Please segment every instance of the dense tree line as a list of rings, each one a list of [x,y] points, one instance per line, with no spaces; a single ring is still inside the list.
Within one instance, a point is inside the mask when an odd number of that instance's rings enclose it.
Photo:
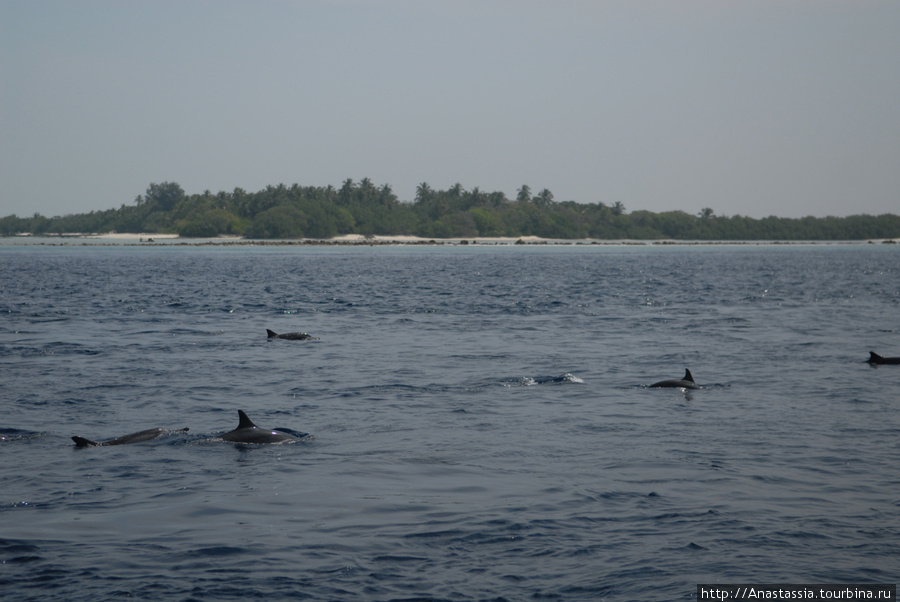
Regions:
[[[626,212],[623,204],[558,202],[546,187],[533,195],[530,186],[523,185],[512,200],[502,192],[485,192],[476,187],[468,191],[458,183],[445,190],[436,190],[424,182],[417,187],[413,202],[400,202],[388,184],[377,186],[366,177],[358,182],[348,179],[339,187],[269,186],[253,194],[236,187],[233,191],[187,195],[176,182],[153,183],[131,204],[119,208],[51,218],[36,214],[31,217],[0,217],[0,235],[27,233],[37,235],[120,232],[137,233],[176,233],[185,237],[214,237],[220,235],[236,235],[258,239],[328,238],[343,234],[386,235],[410,234],[428,238],[508,237],[533,236],[558,239],[793,240],[858,240],[900,237],[900,217],[892,214],[873,216],[782,218],[772,216],[761,219],[718,216],[708,207],[694,215],[679,211],[656,213],[645,211]]]

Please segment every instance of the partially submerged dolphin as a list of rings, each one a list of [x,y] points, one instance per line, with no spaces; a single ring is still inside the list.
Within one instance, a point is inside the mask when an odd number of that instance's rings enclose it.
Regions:
[[[650,385],[653,388],[673,388],[696,389],[700,389],[701,387],[695,383],[691,373],[689,369],[686,369],[683,379],[664,380]]]
[[[892,365],[900,364],[900,357],[883,357],[879,355],[872,351],[870,351],[870,358],[866,361],[871,364],[894,364]]]
[[[238,443],[279,443],[296,441],[300,438],[282,431],[266,429],[261,428],[254,424],[242,410],[238,410],[239,418],[239,424],[237,428],[229,432],[223,434],[219,437],[226,441]]]
[[[299,332],[279,334],[269,329],[265,329],[267,330],[268,339],[276,338],[290,340],[318,340],[318,338],[306,333]]]
[[[143,442],[155,439],[169,433],[174,433],[187,432],[189,428],[183,428],[174,430],[170,430],[161,428],[154,428],[122,436],[112,439],[99,442],[93,441],[82,437],[74,436],[72,438],[77,448],[101,446],[109,446]]]

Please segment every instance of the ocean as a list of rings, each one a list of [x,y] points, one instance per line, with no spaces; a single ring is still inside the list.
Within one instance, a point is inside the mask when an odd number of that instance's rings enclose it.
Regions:
[[[900,247],[886,244],[756,245],[554,245],[236,246],[25,245],[0,243],[0,459],[0,595],[5,600],[691,600],[699,583],[898,583],[900,570],[900,366],[870,366],[869,351],[900,356]],[[237,426],[239,408],[261,426],[311,434],[295,443],[245,446],[216,438]],[[132,445],[76,449],[71,436],[102,440],[155,427],[191,430]],[[681,378],[687,368],[701,390],[650,388],[655,381]],[[267,340],[266,331],[311,333],[318,341]]]

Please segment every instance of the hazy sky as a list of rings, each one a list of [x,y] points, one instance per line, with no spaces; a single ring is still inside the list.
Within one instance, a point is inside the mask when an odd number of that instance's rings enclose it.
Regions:
[[[412,200],[418,182],[443,190],[455,183],[514,196],[521,185],[551,189],[557,201],[623,203],[628,210],[697,212],[708,206],[718,215],[785,216],[900,213],[900,3],[896,0],[470,0],[0,0],[0,215],[63,215],[128,205],[153,182],[175,181],[189,193],[241,189],[251,192],[279,183],[338,187],[347,178],[391,185],[401,200]]]

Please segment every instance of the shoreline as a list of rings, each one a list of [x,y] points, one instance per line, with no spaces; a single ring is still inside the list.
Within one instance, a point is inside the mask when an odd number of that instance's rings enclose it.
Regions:
[[[510,237],[481,237],[436,239],[405,235],[373,235],[349,234],[327,239],[250,239],[234,236],[222,236],[214,238],[183,238],[176,234],[140,234],[122,233],[88,234],[73,233],[35,236],[24,234],[0,237],[0,246],[7,240],[18,246],[230,246],[398,246],[415,245],[438,246],[597,246],[700,246],[745,245],[754,246],[777,245],[847,245],[870,244],[898,244],[896,239],[828,240],[686,240],[664,239],[643,240],[631,239],[604,240],[598,239],[547,239],[534,236]]]

